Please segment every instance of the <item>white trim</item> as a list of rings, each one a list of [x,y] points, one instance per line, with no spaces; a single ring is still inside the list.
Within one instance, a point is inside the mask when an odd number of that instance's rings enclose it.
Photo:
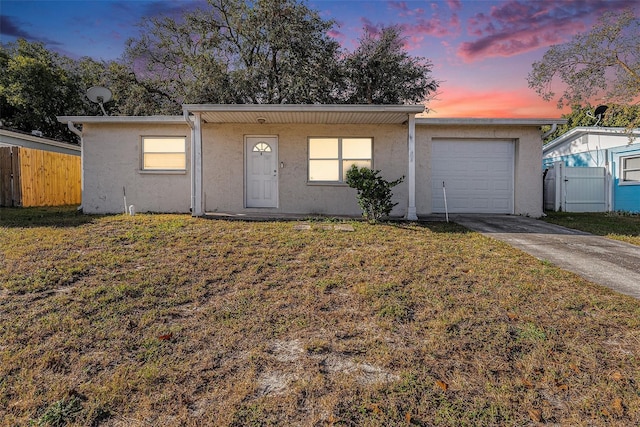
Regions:
[[[187,164],[186,149],[186,136],[184,135],[174,136],[176,135],[140,135],[140,167],[139,171],[145,173],[151,172],[159,174],[176,173],[186,173]],[[144,164],[145,162],[145,154],[148,154],[145,150],[145,139],[179,139],[183,141],[183,151],[179,152],[175,152],[172,154],[184,154],[184,162],[185,166],[184,168],[164,169],[159,169],[145,168]]]
[[[195,152],[194,148],[195,134],[195,126],[188,113],[184,111],[183,117],[185,121],[190,129],[190,169],[190,209],[193,214],[195,203],[195,193],[196,191],[194,169],[193,165],[195,164]]]
[[[244,153],[244,166],[243,170],[244,194],[244,208],[251,209],[271,209],[279,207],[279,178],[280,174],[279,167],[279,135],[265,135],[259,134],[257,135],[244,135],[244,145],[243,149]],[[270,145],[271,149],[270,153],[275,157],[274,165],[276,174],[275,178],[275,206],[248,206],[248,191],[247,187],[248,183],[247,174],[249,168],[248,164],[249,157],[252,152],[248,150],[248,142],[250,138],[260,139],[261,138],[269,138],[273,139],[273,146]]]
[[[74,151],[81,152],[81,147],[70,143],[62,142],[57,141],[46,138],[31,135],[18,132],[11,131],[6,129],[0,129],[0,135],[2,135],[13,138],[37,143],[47,145],[54,146],[60,148],[68,149]],[[17,145],[11,143],[7,141],[5,144],[10,145]],[[66,124],[68,122],[63,122]]]
[[[560,124],[560,125],[568,123],[566,119],[554,119],[550,118],[538,119],[499,118],[432,118],[416,117],[416,125],[452,125],[467,126],[490,125],[515,126],[532,126],[537,127],[547,125]]]
[[[144,175],[186,175],[187,172],[186,169],[174,170],[164,170],[160,169],[156,170],[145,170],[143,169],[138,171],[139,174]]]
[[[193,199],[192,216],[204,216],[203,195],[203,189],[202,152],[202,140],[201,117],[200,113],[194,113],[194,126],[192,144],[192,157],[194,162],[191,166],[192,170],[192,188],[194,192]]]
[[[58,121],[65,124],[69,121],[82,124],[85,123],[151,123],[174,124],[186,124],[185,121],[184,116],[57,116]]]
[[[624,135],[629,133],[629,130],[623,127],[576,127],[561,135],[543,146],[543,155],[554,148],[567,142],[575,140],[584,135]],[[632,135],[640,136],[640,128],[637,128],[630,131]]]
[[[627,159],[640,159],[640,154],[630,154],[626,155],[621,155],[618,157],[619,169],[618,186],[627,186],[640,185],[640,181],[636,180],[637,181],[630,181],[624,180],[624,175],[627,170],[624,166]],[[630,168],[631,170],[636,171],[640,171],[640,168]]]
[[[183,104],[183,110],[190,112],[373,112],[411,113],[416,114],[424,112],[424,105],[381,105],[359,104]]]
[[[307,185],[341,185],[348,186],[346,183],[346,172],[344,169],[344,160],[359,161],[370,161],[369,169],[374,170],[374,136],[309,136],[307,139],[307,174],[306,181]],[[338,162],[338,180],[310,180],[309,174],[310,172],[310,162],[313,160],[334,160]],[[336,158],[328,158],[322,159],[318,158],[310,159],[310,141],[313,139],[336,139],[338,142],[338,152]],[[362,158],[358,159],[350,158],[345,158],[343,155],[343,139],[365,139],[370,141],[370,156],[368,159]]]
[[[409,113],[408,118],[408,128],[407,132],[408,148],[408,207],[406,217],[407,220],[415,221],[418,220],[415,198],[416,192],[415,148],[415,116]]]

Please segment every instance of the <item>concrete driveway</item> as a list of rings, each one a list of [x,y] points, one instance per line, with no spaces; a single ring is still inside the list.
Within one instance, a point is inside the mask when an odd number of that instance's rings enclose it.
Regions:
[[[610,288],[618,292],[640,299],[640,247],[551,224],[535,219],[517,216],[497,215],[460,215],[450,215],[450,220],[472,230],[505,242],[542,260],[548,261],[563,269],[576,273],[590,281]]]

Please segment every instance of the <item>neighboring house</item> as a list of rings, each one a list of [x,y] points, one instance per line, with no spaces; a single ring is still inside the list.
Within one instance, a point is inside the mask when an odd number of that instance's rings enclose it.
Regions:
[[[41,136],[37,134],[30,134],[8,129],[0,127],[0,146],[16,146],[59,153],[80,156],[81,154],[81,147],[77,145],[50,139]]]
[[[562,135],[544,146],[543,151],[543,168],[547,168],[551,173],[547,173],[549,177],[545,185],[545,205],[548,209],[571,211],[617,211],[640,212],[640,138],[640,129],[629,130],[624,128],[600,127],[577,127]]]
[[[197,217],[209,212],[230,213],[360,215],[354,191],[345,184],[345,172],[353,164],[380,170],[389,181],[405,175],[405,181],[394,188],[394,201],[398,203],[391,215],[415,220],[420,215],[445,212],[443,182],[446,188],[448,212],[517,214],[537,217],[542,215],[541,126],[566,121],[555,119],[445,119],[415,118],[424,109],[420,105],[183,105],[184,116],[114,117],[58,117],[59,121],[73,128],[75,124],[82,124],[83,167],[83,210],[88,213],[112,213],[125,211],[125,200],[141,212],[190,212]]]

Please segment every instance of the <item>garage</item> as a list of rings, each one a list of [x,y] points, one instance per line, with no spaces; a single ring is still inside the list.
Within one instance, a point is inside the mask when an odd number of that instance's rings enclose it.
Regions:
[[[432,212],[437,213],[445,213],[445,200],[443,188],[444,183],[448,213],[481,213],[514,214],[514,161],[515,149],[513,140],[438,140],[434,139],[432,145]]]

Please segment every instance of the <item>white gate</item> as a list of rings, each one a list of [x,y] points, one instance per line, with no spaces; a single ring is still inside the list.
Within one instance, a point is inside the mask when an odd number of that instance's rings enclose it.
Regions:
[[[544,183],[544,209],[568,212],[607,212],[607,186],[606,169],[602,167],[566,167],[563,162],[557,162],[546,172]]]

